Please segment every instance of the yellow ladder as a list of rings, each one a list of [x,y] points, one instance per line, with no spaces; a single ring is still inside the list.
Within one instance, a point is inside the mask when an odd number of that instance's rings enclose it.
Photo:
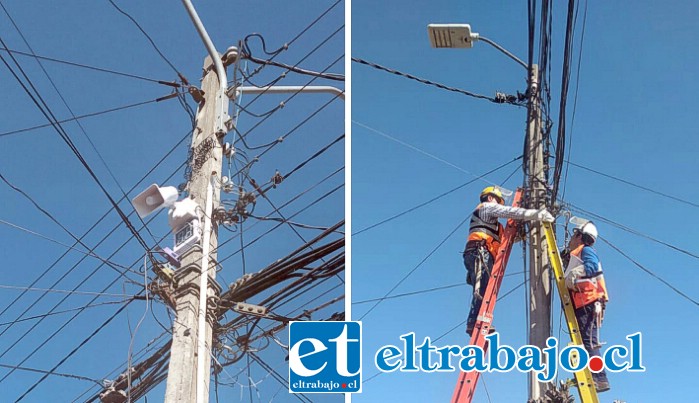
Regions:
[[[546,239],[549,259],[554,273],[559,295],[561,299],[572,344],[582,346],[583,343],[570,295],[565,283],[563,264],[559,253],[554,231],[551,223],[542,222]],[[599,401],[592,377],[592,373],[587,366],[582,370],[574,373],[574,383],[578,390],[580,397],[582,403],[599,403]],[[574,361],[578,357],[573,357]]]

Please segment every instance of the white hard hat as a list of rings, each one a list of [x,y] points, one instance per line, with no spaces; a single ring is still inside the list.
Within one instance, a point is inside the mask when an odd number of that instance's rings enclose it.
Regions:
[[[588,222],[582,225],[578,230],[584,234],[591,236],[594,241],[597,241],[597,234],[598,236],[597,227],[591,222],[593,221],[588,221]]]
[[[579,232],[583,234],[586,234],[592,237],[595,242],[598,236],[598,231],[596,227],[592,221],[582,218],[574,216],[570,218],[569,222],[575,225],[574,231]]]

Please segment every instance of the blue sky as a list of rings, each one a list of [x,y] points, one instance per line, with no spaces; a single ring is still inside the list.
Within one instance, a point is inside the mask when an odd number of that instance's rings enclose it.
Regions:
[[[0,196],[4,199],[0,230],[4,267],[0,282],[0,324],[0,364],[44,370],[51,369],[121,307],[124,297],[100,295],[91,303],[118,302],[86,309],[68,323],[78,310],[12,324],[19,319],[88,305],[94,295],[28,292],[13,304],[24,288],[38,278],[34,288],[135,295],[142,287],[143,250],[112,211],[83,240],[97,255],[133,269],[129,283],[94,258],[73,250],[59,260],[66,247],[9,225],[16,225],[69,246],[75,241],[20,194],[2,182]],[[287,219],[310,204],[291,221],[325,228],[344,218],[344,103],[327,95],[298,95],[287,101],[290,95],[263,95],[239,115],[238,126],[251,148],[291,134],[252,165],[249,175],[259,183],[267,183],[278,169],[283,175],[338,138],[337,142],[267,194],[277,208],[299,194],[303,195],[280,209]],[[176,98],[82,119],[83,131],[74,121],[62,125],[109,193],[118,201],[126,190],[129,197],[118,204],[128,214],[134,212],[128,200],[152,183],[176,186],[183,182],[191,128],[190,119]],[[8,133],[48,122],[4,66],[0,64],[3,95],[0,107],[5,112],[0,127],[0,173],[10,182],[24,191],[76,236],[81,236],[110,209],[109,201],[51,127],[15,133]],[[177,81],[176,73],[128,18],[124,17],[107,0],[92,2],[3,2],[36,54],[157,80]],[[289,42],[290,46],[274,60],[312,70],[344,74],[344,1],[310,2],[303,7],[284,1],[194,2],[219,52],[254,32],[264,35],[269,52]],[[76,116],[153,100],[170,94],[173,88],[147,81],[43,60],[44,67]],[[147,2],[113,1],[137,20],[176,69],[198,86],[206,51],[180,2],[155,1]],[[133,329],[144,314],[145,302],[134,301],[55,371],[96,380],[113,379],[125,366]],[[253,362],[248,378],[245,358],[221,373],[221,400],[296,401],[279,382]],[[255,272],[289,253],[320,232],[316,229],[298,228],[299,236],[286,224],[245,249],[245,272]],[[82,401],[99,390],[91,381],[49,375],[23,401]],[[280,308],[277,314],[293,316],[343,295],[342,281],[332,278]],[[17,60],[59,120],[72,116],[34,59],[16,54]],[[158,347],[167,339],[155,318],[169,328],[171,321],[159,302],[134,335],[133,351]],[[218,278],[224,289],[244,273],[237,234],[221,229],[220,240],[231,240],[219,250],[219,261],[226,259]],[[43,375],[23,370],[12,372],[6,367],[0,368],[2,400],[15,401]],[[261,339],[259,355],[286,379],[286,351],[269,338]],[[10,49],[30,52],[6,14],[0,10],[0,36]],[[168,232],[165,214],[160,212],[141,233],[150,248]],[[276,226],[277,222],[251,219],[245,222],[244,240],[246,244]],[[259,86],[278,78],[286,70],[267,66],[251,80]],[[279,85],[306,85],[310,77],[288,72]],[[340,300],[313,314],[313,319],[323,319],[344,308]],[[254,215],[264,217],[275,211],[267,201],[259,197]],[[259,40],[251,37],[249,44],[255,57],[266,58]],[[150,402],[162,400],[164,383],[148,394]],[[333,85],[344,89],[343,82],[318,79],[310,85]],[[238,145],[250,160],[263,152]],[[239,158],[229,169],[234,173],[243,163]],[[150,173],[145,175],[172,148],[172,152]],[[140,229],[142,223],[132,215],[131,222]],[[284,343],[287,337],[284,330],[276,336]],[[248,95],[240,103],[245,106],[254,98]],[[285,100],[284,107],[264,115]],[[329,396],[318,401],[337,401],[337,397]],[[161,246],[171,244],[169,234]],[[189,95],[186,103],[197,108]],[[264,329],[277,323],[266,321]],[[66,322],[67,326],[49,339]],[[234,201],[233,194],[223,198]]]
[[[583,10],[581,6],[576,32],[567,125],[570,162],[691,202],[694,206],[654,194],[571,165],[562,197],[566,202],[696,255],[697,222],[697,136],[693,108],[699,83],[696,71],[698,44],[692,40],[697,6],[688,2],[589,3],[574,123],[571,127]],[[352,187],[353,233],[437,196],[521,155],[526,111],[510,105],[500,105],[441,90],[353,62]],[[454,87],[490,96],[497,91],[513,94],[526,88],[524,69],[483,42],[468,50],[430,49],[426,26],[430,23],[470,23],[474,31],[495,41],[524,60],[527,56],[527,2],[509,4],[453,1],[412,2],[355,0],[352,4],[352,56]],[[626,335],[642,331],[646,372],[610,374],[612,390],[602,395],[603,402],[618,399],[630,402],[681,400],[694,392],[689,380],[698,354],[685,343],[697,329],[697,306],[646,273],[601,241],[596,247],[604,266],[610,297],[601,339],[610,344],[622,344]],[[353,319],[361,318],[373,304],[361,301],[382,297],[414,268],[470,214],[483,187],[493,183],[513,189],[522,184],[522,171],[513,163],[426,206],[353,237]],[[462,226],[394,291],[393,295],[453,285],[447,289],[385,300],[364,318],[364,379],[377,373],[372,355],[383,344],[400,344],[399,335],[414,330],[418,339],[442,337],[435,345],[468,344],[461,322],[466,318],[471,292],[467,287],[461,257],[468,227]],[[596,219],[602,237],[696,301],[697,259]],[[355,397],[357,402],[394,401],[417,402],[450,400],[458,374],[382,374],[364,384],[363,394]],[[505,343],[517,346],[527,343],[525,287],[521,287],[497,303],[495,323]],[[475,402],[523,401],[527,396],[527,377],[519,373],[486,374],[476,393]],[[552,41],[551,106],[553,120],[557,122],[566,5],[555,3]],[[515,245],[500,295],[524,282],[521,245]],[[553,335],[564,338],[556,296],[554,302]],[[423,154],[384,135],[419,149]]]

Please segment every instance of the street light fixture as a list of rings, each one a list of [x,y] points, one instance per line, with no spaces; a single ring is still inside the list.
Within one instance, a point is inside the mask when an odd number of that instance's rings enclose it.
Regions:
[[[434,48],[471,48],[474,42],[478,40],[478,33],[471,33],[471,28],[469,24],[429,24],[428,29],[431,45]]]
[[[493,41],[487,38],[480,36],[478,33],[472,32],[469,24],[428,24],[428,30],[431,46],[435,48],[472,48],[474,42],[481,41],[485,42],[492,46],[528,70],[530,69],[527,64]]]

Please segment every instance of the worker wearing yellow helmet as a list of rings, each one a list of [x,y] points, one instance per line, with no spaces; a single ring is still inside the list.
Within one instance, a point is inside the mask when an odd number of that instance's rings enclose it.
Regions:
[[[608,296],[601,263],[593,246],[598,236],[598,230],[592,222],[574,217],[570,222],[577,222],[568,246],[570,257],[564,274],[566,283],[575,307],[575,312],[584,346],[590,356],[600,356],[600,344],[599,335]],[[601,372],[592,374],[597,392],[603,392],[609,390],[611,386],[603,369]]]
[[[504,199],[502,191],[497,186],[488,186],[480,193],[480,202],[474,210],[471,216],[468,239],[463,255],[464,262],[467,272],[467,283],[473,286],[473,296],[467,322],[467,333],[471,334],[482,302],[482,298],[490,279],[490,275],[500,244],[504,230],[497,218],[504,218],[520,220],[554,222],[554,217],[545,209],[538,210],[513,207],[504,205]]]

